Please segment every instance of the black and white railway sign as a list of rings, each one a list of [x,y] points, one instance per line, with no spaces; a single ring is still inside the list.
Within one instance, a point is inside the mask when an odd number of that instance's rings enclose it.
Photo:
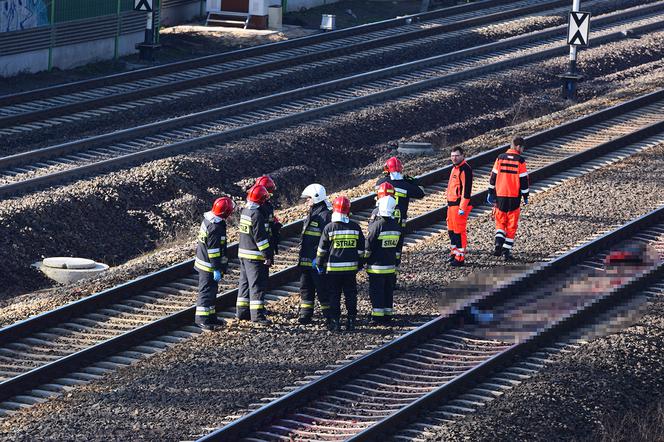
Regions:
[[[153,0],[134,0],[134,9],[135,11],[139,11],[152,12],[153,10]]]
[[[572,11],[569,16],[567,45],[579,45],[584,46],[588,45],[589,37],[589,26],[591,13],[589,12]]]

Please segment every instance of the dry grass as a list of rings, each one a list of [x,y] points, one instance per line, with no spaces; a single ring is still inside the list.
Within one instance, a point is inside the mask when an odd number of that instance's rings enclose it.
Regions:
[[[605,421],[601,432],[596,439],[599,442],[629,442],[633,441],[648,442],[659,442],[664,441],[664,402],[661,401],[641,412],[632,412],[620,417]]]

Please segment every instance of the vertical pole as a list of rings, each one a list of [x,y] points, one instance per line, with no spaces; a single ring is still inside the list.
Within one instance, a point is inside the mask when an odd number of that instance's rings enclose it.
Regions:
[[[159,33],[160,29],[162,11],[161,8],[161,0],[154,0],[154,4],[153,11],[158,11],[158,14],[156,16],[156,21],[154,24],[154,43],[159,43],[160,37]]]
[[[146,13],[147,19],[145,33],[145,42],[148,44],[153,44],[154,42],[153,24],[154,12],[152,11]]]
[[[119,41],[121,30],[121,0],[117,0],[116,15],[117,24],[116,27],[115,43],[114,54],[114,60],[117,60],[119,56]]]
[[[139,49],[139,59],[144,60],[155,61],[155,54],[158,49],[159,34],[160,10],[160,4],[159,0],[154,0],[152,3],[152,10],[146,13],[146,20],[145,37],[143,43],[137,44],[137,48]]]
[[[48,71],[51,72],[52,68],[53,47],[55,42],[55,6],[56,0],[51,0],[50,23],[51,26],[50,31],[50,37],[48,57]]]
[[[576,74],[577,49],[576,45],[570,45],[569,66],[569,74]],[[580,8],[580,0],[573,0],[572,12],[578,12]]]

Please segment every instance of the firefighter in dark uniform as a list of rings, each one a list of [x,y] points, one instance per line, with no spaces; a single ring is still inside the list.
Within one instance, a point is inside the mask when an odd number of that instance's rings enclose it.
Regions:
[[[365,239],[359,225],[349,219],[350,209],[350,200],[342,195],[334,200],[331,221],[323,230],[318,246],[316,268],[319,273],[326,273],[326,279],[330,301],[330,315],[329,330],[340,331],[340,305],[341,293],[344,293],[346,307],[348,314],[346,329],[350,331],[354,330],[357,311],[357,287],[356,274],[363,264],[364,256]]]
[[[280,232],[282,225],[279,220],[274,214],[274,207],[271,200],[277,188],[275,183],[271,177],[267,175],[263,175],[256,180],[255,185],[260,185],[266,188],[271,198],[260,207],[267,221],[267,226],[266,226],[270,240],[271,247],[275,255],[279,253],[278,248],[280,237]]]
[[[378,215],[378,210],[379,202],[383,197],[388,196],[395,197],[395,192],[394,187],[389,182],[385,181],[378,186],[376,190],[376,206],[373,210],[369,218],[369,223],[373,221]]]
[[[409,203],[411,198],[420,199],[425,196],[424,189],[418,184],[416,179],[403,174],[403,166],[400,160],[395,157],[391,157],[385,162],[384,171],[386,175],[378,180],[375,186],[377,190],[384,181],[390,183],[394,188],[395,192],[394,196],[398,205],[395,211],[395,217],[401,224],[403,229],[405,228]]]
[[[227,269],[228,263],[227,253],[226,224],[225,220],[231,215],[234,209],[234,202],[228,197],[222,197],[215,200],[211,210],[205,214],[199,229],[194,267],[197,271],[199,276],[199,284],[195,315],[195,323],[205,331],[212,331],[219,323],[216,315],[215,304],[218,287],[218,283],[222,278]]]
[[[240,215],[238,256],[240,260],[240,275],[237,299],[237,318],[241,320],[250,319],[255,322],[265,324],[269,323],[265,316],[265,303],[264,299],[268,284],[269,268],[272,264],[273,254],[266,227],[267,222],[260,208],[269,198],[269,194],[265,187],[255,185],[249,190],[246,204]]]
[[[309,212],[304,224],[300,241],[299,264],[302,273],[300,280],[301,284],[300,291],[299,322],[303,324],[310,323],[313,315],[316,292],[318,295],[321,311],[327,322],[329,322],[329,297],[327,293],[327,287],[324,281],[325,276],[318,273],[314,267],[316,260],[316,255],[318,244],[324,228],[331,220],[331,205],[327,199],[325,188],[319,184],[311,184],[303,190],[301,197],[309,199]]]
[[[520,212],[520,203],[523,198],[524,205],[528,203],[529,189],[529,179],[525,160],[522,156],[524,148],[524,139],[518,136],[513,138],[510,149],[499,155],[495,162],[490,178],[489,189],[487,197],[487,202],[494,205],[494,214],[496,227],[494,256],[503,255],[505,260],[511,260],[511,251],[514,243]]]
[[[400,256],[400,252],[402,241],[401,226],[393,217],[397,201],[391,196],[385,196],[379,199],[378,213],[374,220],[369,224],[366,242],[365,255],[367,263],[367,271],[369,279],[369,292],[372,305],[372,321],[381,324],[388,324],[393,316],[393,293],[395,280],[393,276],[396,272],[397,260]]]
[[[450,264],[453,266],[463,266],[465,262],[465,256],[467,245],[467,222],[469,214],[472,209],[470,205],[470,200],[472,193],[473,174],[472,169],[469,164],[465,161],[464,150],[460,147],[454,147],[451,152],[451,160],[453,164],[449,179],[447,190],[447,200],[448,204],[447,213],[447,227],[451,245],[450,248]]]

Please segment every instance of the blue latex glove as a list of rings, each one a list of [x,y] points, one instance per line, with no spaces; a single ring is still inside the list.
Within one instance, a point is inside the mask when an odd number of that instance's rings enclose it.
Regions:
[[[481,324],[485,324],[490,323],[493,319],[493,313],[489,311],[482,311],[478,309],[474,306],[472,306],[470,310],[472,315],[477,322]]]
[[[220,270],[214,270],[213,276],[214,280],[218,282],[219,281],[222,279],[222,274]]]
[[[465,211],[461,209],[460,210],[459,208],[458,213],[460,216],[464,216],[465,215]]]
[[[487,203],[492,205],[496,203],[496,199],[494,195],[490,193],[487,194],[487,200],[486,198]]]
[[[528,197],[526,194],[523,198],[523,202],[525,206],[526,205],[528,204]]]
[[[316,258],[313,258],[312,261],[312,268],[315,270],[317,270],[317,262]]]

